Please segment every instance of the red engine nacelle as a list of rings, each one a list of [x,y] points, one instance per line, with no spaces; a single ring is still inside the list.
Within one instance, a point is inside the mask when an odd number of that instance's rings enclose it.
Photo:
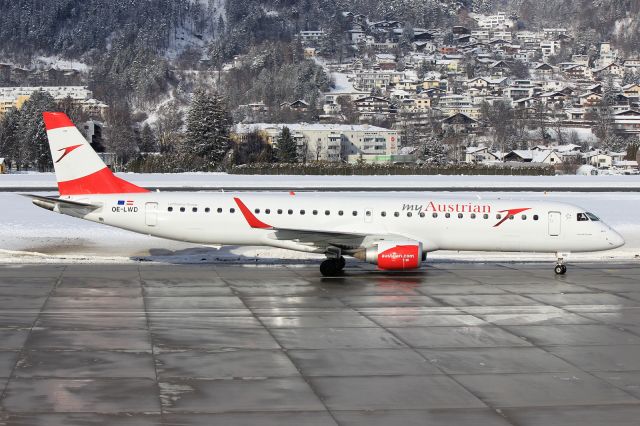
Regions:
[[[421,243],[413,241],[404,241],[388,242],[384,241],[354,256],[372,264],[377,264],[380,269],[385,270],[403,270],[419,268],[424,259],[424,255]]]

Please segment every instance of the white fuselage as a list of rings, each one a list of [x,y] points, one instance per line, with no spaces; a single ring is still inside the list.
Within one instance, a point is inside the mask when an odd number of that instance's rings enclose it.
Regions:
[[[273,238],[274,229],[257,229],[250,226],[233,198],[237,196],[258,219],[274,228],[282,228],[315,231],[395,235],[420,242],[426,252],[438,250],[528,252],[582,252],[612,249],[624,244],[622,237],[602,221],[590,219],[578,221],[578,214],[586,212],[579,207],[563,203],[495,200],[468,200],[454,198],[435,198],[429,194],[422,196],[381,193],[370,194],[313,193],[290,194],[282,193],[224,193],[150,192],[137,194],[93,195],[63,197],[70,200],[101,205],[99,209],[88,214],[76,215],[88,220],[154,236],[206,245],[265,245],[309,252],[323,251],[311,245]]]

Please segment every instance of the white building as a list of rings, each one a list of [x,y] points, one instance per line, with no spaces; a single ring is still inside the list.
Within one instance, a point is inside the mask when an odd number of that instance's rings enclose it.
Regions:
[[[369,125],[310,124],[274,124],[260,123],[258,124],[238,124],[235,129],[241,140],[243,135],[256,130],[263,133],[270,144],[277,144],[277,140],[283,128],[288,127],[300,150],[304,150],[308,160],[346,161],[354,162],[361,158],[366,161],[375,162],[390,161],[398,152],[400,145],[400,138],[397,131]]]

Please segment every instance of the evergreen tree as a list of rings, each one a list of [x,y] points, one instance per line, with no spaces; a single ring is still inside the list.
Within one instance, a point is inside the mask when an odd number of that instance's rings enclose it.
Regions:
[[[281,132],[277,141],[277,155],[280,162],[289,163],[294,163],[298,160],[297,145],[294,140],[288,127],[284,127]]]
[[[11,168],[14,164],[19,167],[22,163],[19,154],[20,153],[18,140],[19,130],[20,111],[14,108],[9,110],[8,110],[0,120],[0,157],[4,157],[8,168]]]
[[[232,119],[222,96],[215,92],[209,93],[204,90],[200,89],[195,92],[193,101],[187,117],[186,146],[190,148],[194,154],[204,160],[204,167],[209,170],[219,168],[226,154],[230,148],[230,131],[232,124]]]
[[[23,165],[30,165],[35,167],[40,171],[47,171],[52,169],[53,163],[47,137],[42,112],[56,110],[56,105],[52,96],[46,92],[38,91],[33,93],[29,100],[24,103],[21,109],[18,130],[18,150],[21,152],[20,159]]]
[[[134,133],[130,107],[127,103],[112,104],[106,115],[105,140],[106,150],[115,154],[121,165],[124,165],[135,157],[139,151]]]
[[[139,146],[140,151],[144,153],[157,152],[158,150],[156,137],[153,131],[149,125],[145,124],[142,129],[140,133],[140,137]]]
[[[447,159],[446,150],[444,145],[441,140],[434,136],[431,136],[425,140],[422,144],[419,149],[418,155],[421,160],[426,163],[437,164],[439,165],[447,163]]]

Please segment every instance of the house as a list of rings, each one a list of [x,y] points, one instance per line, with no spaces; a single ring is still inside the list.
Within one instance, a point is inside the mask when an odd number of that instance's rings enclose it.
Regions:
[[[640,112],[631,109],[627,109],[627,110],[613,114],[613,126],[616,133],[629,135],[630,134],[640,134]]]
[[[604,152],[599,150],[595,150],[584,154],[583,158],[584,158],[586,163],[599,168],[608,168],[613,166],[614,161],[622,161],[626,157],[626,153]]]
[[[0,174],[4,174],[7,173],[6,163],[5,162],[5,158],[0,158]]]
[[[489,148],[482,144],[478,146],[473,147],[467,147],[465,150],[465,157],[464,161],[467,163],[489,163],[498,161],[502,161],[502,157],[501,153],[498,153],[489,151]]]
[[[369,117],[379,115],[395,114],[396,112],[395,108],[389,99],[376,96],[367,96],[354,101],[354,105],[362,117]]]
[[[579,105],[587,107],[599,105],[602,101],[602,97],[600,94],[589,92],[582,94],[578,96]]]
[[[457,133],[470,133],[472,129],[478,128],[478,120],[472,118],[463,113],[457,113],[442,120],[441,119],[442,130],[446,131],[450,129]]]
[[[504,161],[527,162],[545,164],[552,165],[561,164],[562,160],[558,153],[549,149],[543,150],[514,150],[505,155]]]
[[[587,66],[579,64],[575,64],[568,67],[563,70],[565,77],[576,80],[579,79],[589,78],[591,75],[589,68]]]
[[[616,168],[621,169],[625,172],[627,173],[624,174],[637,174],[638,172],[638,162],[634,160],[618,160],[613,162],[613,166]]]
[[[554,67],[547,63],[543,63],[534,67],[533,71],[532,69],[532,74],[534,74],[537,78],[542,79],[551,77],[554,73],[555,71]]]
[[[601,79],[609,75],[613,75],[619,77],[624,77],[624,68],[616,63],[611,63],[600,68],[594,70],[593,73],[594,77]]]
[[[283,108],[288,109],[299,112],[303,112],[308,110],[309,106],[309,104],[305,101],[300,99],[293,102],[289,103],[286,102],[281,104],[282,109]]]
[[[628,97],[631,98],[640,98],[640,84],[634,83],[623,86],[623,94]]]

